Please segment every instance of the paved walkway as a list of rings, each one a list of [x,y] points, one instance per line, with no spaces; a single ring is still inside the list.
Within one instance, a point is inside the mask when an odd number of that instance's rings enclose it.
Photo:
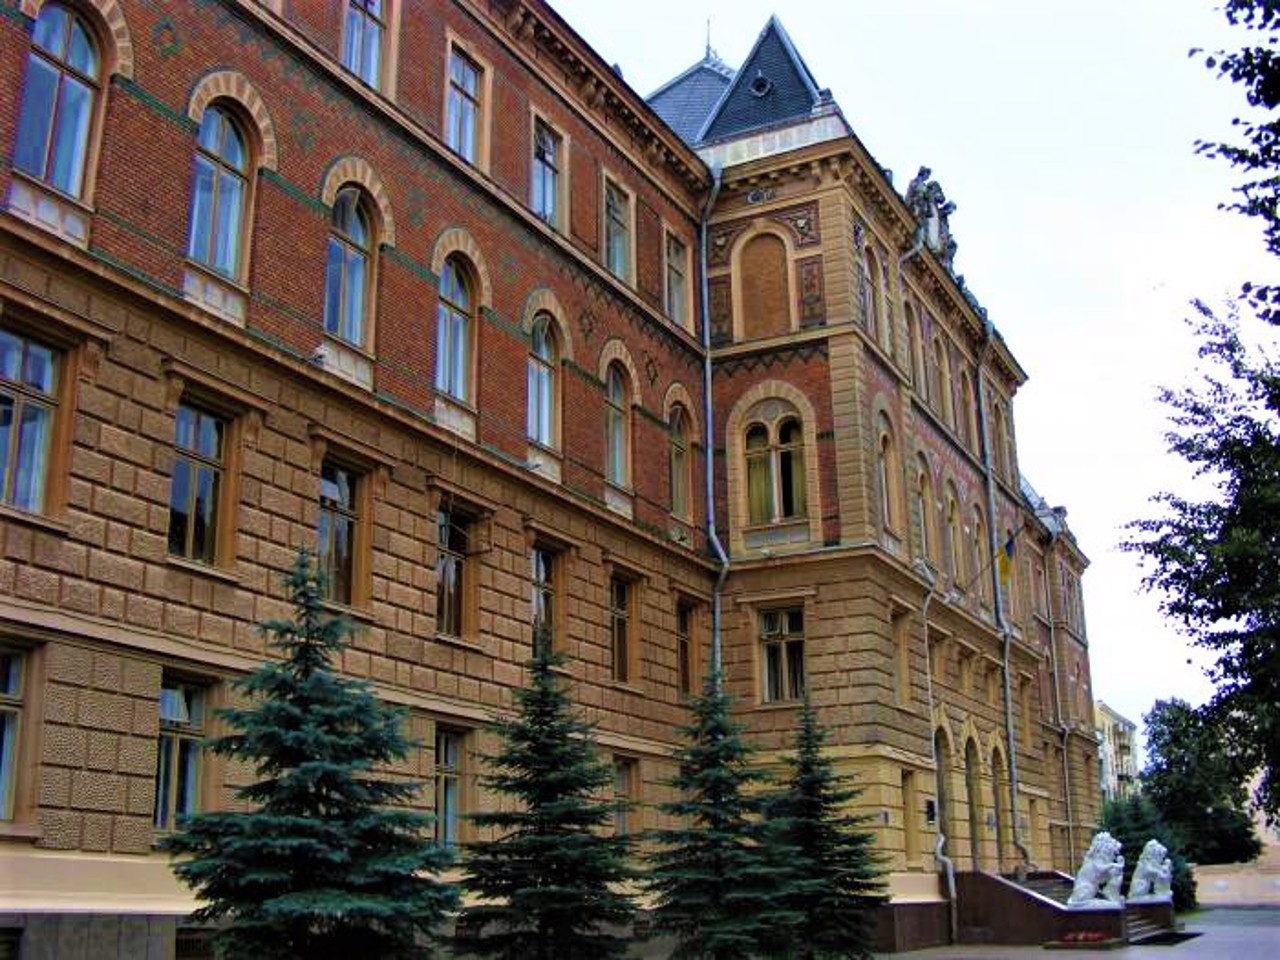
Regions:
[[[1106,951],[1090,950],[1047,950],[1028,946],[948,946],[906,953],[877,955],[885,960],[900,958],[904,960],[1001,960],[1036,957],[1042,960],[1204,960],[1280,960],[1280,909],[1235,909],[1219,908],[1200,912],[1185,921],[1186,931],[1202,935],[1170,946],[1135,946]]]

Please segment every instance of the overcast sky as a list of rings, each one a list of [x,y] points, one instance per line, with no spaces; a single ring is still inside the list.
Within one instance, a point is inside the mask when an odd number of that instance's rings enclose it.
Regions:
[[[846,118],[901,191],[921,164],[927,164],[958,208],[950,223],[959,245],[956,264],[1031,377],[1014,401],[1021,470],[1049,502],[1068,506],[1068,522],[1092,563],[1084,582],[1095,695],[1138,724],[1157,698],[1177,695],[1198,704],[1212,691],[1200,668],[1206,661],[1159,614],[1155,597],[1141,592],[1138,561],[1117,549],[1125,522],[1152,513],[1146,500],[1159,489],[1190,489],[1188,470],[1164,451],[1165,412],[1155,401],[1157,387],[1189,382],[1196,367],[1195,343],[1183,321],[1193,296],[1220,305],[1247,278],[1275,277],[1257,226],[1217,209],[1236,180],[1226,165],[1193,155],[1194,140],[1230,135],[1230,120],[1244,103],[1240,93],[1186,56],[1192,46],[1216,48],[1244,42],[1208,0],[651,0],[639,5],[583,0],[551,0],[558,12],[643,96],[703,57],[709,21],[712,47],[733,67],[739,67],[771,14],[776,12],[821,87],[830,87]]]

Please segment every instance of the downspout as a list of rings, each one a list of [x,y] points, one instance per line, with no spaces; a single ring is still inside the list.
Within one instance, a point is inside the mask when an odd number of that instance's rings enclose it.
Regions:
[[[1063,711],[1059,663],[1057,655],[1057,620],[1053,610],[1052,595],[1050,591],[1049,619],[1050,631],[1051,665],[1053,679],[1055,719],[1059,727],[1062,752],[1062,768],[1068,839],[1068,856],[1070,863],[1076,860],[1076,849],[1074,839],[1074,819],[1069,759],[1068,731]],[[1054,548],[1060,536],[1059,530],[1055,528],[1050,531],[1047,556],[1052,557]],[[1050,589],[1050,583],[1045,583],[1046,591]],[[1050,575],[1046,565],[1046,579]],[[1058,560],[1054,559],[1055,568]]]
[[[714,432],[711,347],[711,320],[709,306],[708,254],[709,220],[722,185],[722,168],[717,164],[712,170],[713,182],[711,191],[703,208],[699,226],[700,303],[702,318],[704,435],[705,439],[705,495],[708,539],[719,565],[719,571],[713,591],[712,606],[712,670],[719,683],[722,661],[722,590],[729,571],[730,561],[718,537],[714,496]]]
[[[921,610],[923,625],[926,668],[926,683],[931,753],[936,777],[946,776],[946,772],[941,769],[937,741],[937,732],[935,726],[931,652],[928,613],[931,602],[936,592],[936,574],[921,561],[916,568],[926,580],[927,588]],[[947,838],[944,832],[942,797],[935,797],[935,817],[936,833],[934,853],[935,861],[942,865],[947,884],[950,936],[952,944],[958,942],[958,910],[954,863],[944,852]]]
[[[1022,858],[1022,871],[1035,867],[1028,847],[1022,839],[1017,808],[1019,789],[1018,749],[1013,713],[1011,674],[1012,668],[1012,630],[1007,620],[1005,600],[996,555],[1001,546],[997,532],[994,466],[990,440],[989,413],[984,386],[983,368],[991,348],[994,328],[989,318],[984,318],[984,349],[978,365],[976,389],[979,408],[978,425],[987,499],[989,550],[993,561],[990,565],[994,599],[993,608],[996,625],[1003,637],[1003,692],[1006,733],[1009,757],[1009,810],[1013,843]],[[999,837],[997,837],[997,863],[999,860]]]

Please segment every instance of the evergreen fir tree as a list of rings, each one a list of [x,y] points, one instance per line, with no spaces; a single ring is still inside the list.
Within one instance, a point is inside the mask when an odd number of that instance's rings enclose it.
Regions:
[[[482,779],[487,787],[515,801],[514,808],[476,814],[471,819],[477,826],[495,829],[497,838],[476,843],[466,851],[464,887],[478,899],[460,916],[457,945],[468,954],[522,960],[585,960],[622,956],[628,944],[622,930],[633,920],[634,904],[619,888],[632,877],[626,862],[628,838],[608,833],[617,806],[604,795],[613,787],[613,767],[597,758],[590,726],[575,715],[555,671],[561,662],[544,635],[536,641],[529,686],[516,692],[518,716],[495,726],[502,743],[497,755],[487,758],[493,772]]]
[[[679,820],[679,825],[657,833],[648,885],[655,897],[654,920],[656,929],[676,936],[675,960],[734,960],[755,956],[767,950],[773,929],[790,926],[798,919],[780,903],[788,872],[761,842],[762,793],[747,792],[750,786],[763,781],[763,774],[749,766],[750,752],[730,714],[731,699],[723,689],[719,674],[710,673],[701,694],[691,702],[692,722],[682,730],[687,742],[676,751],[679,771],[672,785],[682,798],[662,805],[661,809]]]
[[[776,856],[789,867],[783,903],[795,916],[793,924],[774,930],[780,941],[774,952],[781,955],[812,960],[819,958],[869,957],[874,938],[876,907],[884,901],[883,861],[874,848],[874,838],[864,827],[868,818],[845,813],[862,791],[836,775],[822,749],[825,736],[811,703],[806,699],[801,713],[794,754],[788,758],[789,776],[785,789],[770,802],[767,836]]]
[[[425,839],[431,818],[407,807],[419,786],[387,779],[376,770],[406,756],[411,746],[401,732],[403,714],[379,701],[366,684],[337,675],[332,663],[352,629],[345,619],[327,616],[308,553],[301,550],[294,568],[284,581],[296,611],[294,620],[269,622],[262,626],[285,659],[268,663],[236,683],[249,705],[219,712],[233,733],[211,740],[206,747],[215,753],[254,766],[257,779],[236,793],[251,806],[248,812],[209,812],[191,817],[164,844],[176,858],[173,869],[204,904],[194,915],[197,921],[222,921],[214,942],[219,957],[261,960],[388,960],[429,955],[424,943],[456,902],[456,890],[432,877],[449,862],[449,853]]]

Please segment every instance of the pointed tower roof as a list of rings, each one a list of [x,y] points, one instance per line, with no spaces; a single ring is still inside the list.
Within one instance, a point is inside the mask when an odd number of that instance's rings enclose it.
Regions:
[[[687,143],[692,145],[712,110],[719,101],[734,76],[733,70],[718,57],[709,44],[704,58],[650,94],[646,103]]]
[[[776,15],[769,19],[746,60],[711,111],[696,139],[697,144],[732,138],[750,131],[808,117],[824,97],[812,75]]]

